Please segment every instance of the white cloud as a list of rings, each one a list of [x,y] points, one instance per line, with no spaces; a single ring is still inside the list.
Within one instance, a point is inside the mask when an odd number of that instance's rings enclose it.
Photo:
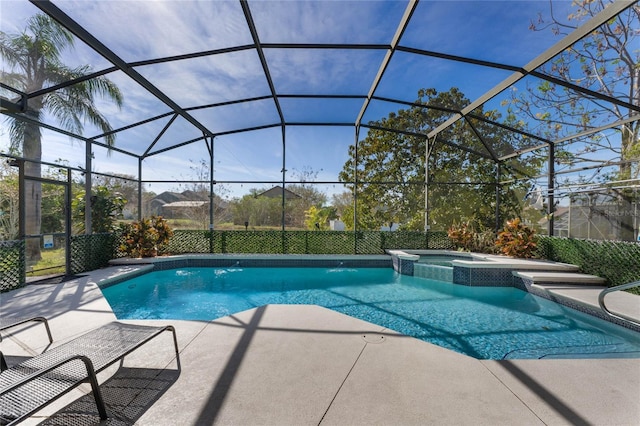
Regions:
[[[380,1],[265,1],[261,2],[248,2],[262,43],[287,42],[310,43],[389,43],[407,4],[403,1],[384,2]]]
[[[185,108],[195,106],[202,105],[269,94],[269,90],[256,53],[251,50],[197,58],[138,67],[137,70],[152,83]]]
[[[310,94],[351,94],[366,95],[377,72],[380,63],[384,57],[385,51],[378,51],[323,49],[267,49],[265,53],[277,92],[287,94],[297,93]]]
[[[128,61],[135,61],[195,52],[249,43],[250,39],[240,7],[237,1],[70,1],[65,0],[57,3],[63,10],[98,37],[111,49]]]

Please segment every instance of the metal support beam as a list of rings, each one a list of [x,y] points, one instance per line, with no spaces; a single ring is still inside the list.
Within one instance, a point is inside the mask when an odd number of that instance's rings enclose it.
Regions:
[[[358,216],[357,212],[358,202],[357,198],[358,184],[358,149],[359,143],[360,125],[355,125],[354,162],[353,171],[354,175],[353,198],[353,228],[354,232],[358,231]],[[354,254],[357,254],[357,242],[354,242]]]
[[[96,78],[110,73],[118,70],[118,68],[114,66],[95,72],[90,73],[82,76],[75,79],[65,81],[65,82],[43,88],[29,93],[27,96],[28,99],[31,99],[43,96],[48,93],[54,92],[60,89],[72,86],[76,84]]]
[[[142,219],[143,215],[143,202],[142,198],[143,198],[142,175],[142,163],[143,159],[142,158],[138,158],[138,209],[137,220],[139,221]]]
[[[548,203],[547,207],[548,229],[548,236],[554,236],[554,221],[555,201],[554,197],[555,181],[555,146],[550,144],[549,148],[548,169],[549,167],[547,190],[547,199]]]
[[[519,67],[506,64],[480,60],[437,52],[424,50],[402,46],[398,46],[396,50],[409,53],[432,57],[464,63],[522,73],[526,75],[531,75],[541,79],[546,80],[558,85],[593,98],[603,100],[633,111],[640,111],[640,106],[631,104],[604,94],[557,78],[534,70],[530,71],[526,71]]]
[[[409,0],[403,16],[402,17],[393,38],[389,49],[388,49],[371,86],[366,99],[359,113],[355,122],[356,126],[360,125],[368,107],[387,68],[404,32],[405,31],[416,8],[419,0]]]
[[[500,183],[501,175],[501,163],[497,161],[496,166],[496,180],[495,195],[496,199],[495,214],[495,232],[497,233],[501,227],[502,224],[500,214],[501,192],[501,187]]]
[[[286,164],[286,128],[283,123],[281,128],[282,132],[282,186],[281,212],[281,226],[283,231],[285,230],[286,208],[285,190],[286,180],[286,171],[287,173]]]
[[[183,109],[163,92],[155,86],[133,68],[125,61],[112,51],[89,32],[49,0],[28,0],[35,6],[58,22],[64,27],[94,50],[113,64],[124,73],[135,81],[145,89],[180,115],[205,134],[211,134],[213,133]]]
[[[25,159],[20,159],[18,160],[14,160],[10,162],[10,166],[18,168],[18,188],[19,192],[18,207],[18,239],[25,240],[26,230],[26,206],[25,193],[26,189],[25,184]]]
[[[490,155],[494,162],[498,162],[498,156],[497,154],[491,145],[486,142],[475,126],[468,118],[469,117],[465,117],[465,121],[469,126],[474,134],[478,139]]]
[[[90,138],[87,138],[59,128],[39,121],[32,118],[27,115],[10,113],[4,113],[4,114],[17,120],[25,122],[34,124],[42,128],[50,130],[70,137],[70,138],[92,143],[92,144],[96,146],[100,146],[109,150],[133,157],[137,157],[136,155],[128,151],[112,146],[106,145],[108,144],[98,142]]]
[[[142,155],[141,158],[143,158],[147,157],[150,151],[169,128],[171,126],[178,116],[177,114],[174,114],[155,138]],[[205,139],[206,141],[206,137],[205,135]]]
[[[430,221],[429,212],[430,207],[429,202],[429,175],[430,171],[429,166],[429,161],[434,147],[436,143],[436,139],[435,137],[432,139],[426,138],[425,163],[424,167],[425,169],[425,189],[424,187],[425,195],[424,220],[424,230],[426,233],[430,228],[429,219]]]
[[[92,144],[89,140],[85,144],[85,166],[84,170],[85,178],[85,235],[90,235],[92,232],[92,211],[91,207],[92,189]]]
[[[516,72],[501,82],[464,108],[460,113],[446,121],[429,133],[430,138],[451,126],[464,116],[472,112],[523,78],[528,74],[533,72],[538,68],[574,44],[594,31],[600,26],[634,4],[634,2],[620,1],[616,1],[608,6],[595,16],[524,66],[521,71]]]
[[[214,186],[216,182],[214,175],[214,137],[210,137],[208,141],[205,136],[205,140],[210,156],[210,167],[209,171],[210,175],[209,180],[209,197],[210,201],[209,206],[209,230],[212,231],[214,230],[214,207],[215,199]],[[212,238],[210,238],[210,243],[212,243]],[[212,247],[210,247],[210,252],[212,252]]]
[[[205,139],[205,137],[201,136],[198,137],[172,146],[170,146],[165,148],[159,149],[151,153],[149,153],[144,157],[147,158],[156,155],[179,148],[185,146],[189,145],[193,143],[201,141]]]
[[[259,57],[263,70],[266,79],[275,105],[282,125],[284,126],[285,122],[284,117],[275,87],[271,76],[262,45],[259,39],[258,33],[253,19],[250,10],[247,0],[240,0],[241,7],[245,16],[246,21],[252,37],[256,51]]]
[[[621,127],[625,125],[633,122],[640,121],[640,114],[637,114],[625,119],[621,120],[602,126],[584,131],[574,135],[569,136],[553,141],[553,144],[558,144],[587,136],[618,127]]]
[[[489,124],[526,137],[544,142],[545,144],[535,148],[535,149],[539,149],[548,145],[545,145],[553,142],[552,141],[538,135],[518,129],[514,127],[489,119],[481,115],[472,112],[465,115],[468,119],[472,119],[484,122]],[[390,98],[377,96],[373,96],[372,99],[391,103],[395,103],[412,107],[416,107],[445,112],[452,114],[461,114],[460,110],[433,105],[429,105],[417,102],[411,102]]]
[[[27,107],[27,103],[26,96],[22,95],[18,103],[15,102],[3,96],[0,96],[0,112],[4,113],[7,112],[18,113],[22,113],[26,112]]]
[[[23,113],[27,111],[27,100],[28,102],[27,94],[4,83],[0,81],[0,88],[4,89],[17,95],[15,99],[10,99],[4,96],[0,96],[0,113]]]
[[[66,168],[67,174],[67,179],[65,187],[65,205],[66,205],[64,218],[65,222],[65,275],[71,275],[72,271],[71,252],[72,219],[71,217],[72,213],[71,209],[72,201],[72,182],[73,184],[71,168]]]
[[[420,133],[412,132],[396,129],[390,128],[369,124],[362,124],[361,127],[365,127],[370,129],[386,131],[400,134],[428,139],[427,135]],[[484,158],[491,160],[492,158],[489,154],[480,152],[467,147],[461,146],[445,140],[441,139],[438,142],[455,148],[478,156]]]

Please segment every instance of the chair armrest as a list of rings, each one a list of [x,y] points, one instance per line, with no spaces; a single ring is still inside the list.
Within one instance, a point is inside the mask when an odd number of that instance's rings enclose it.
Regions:
[[[90,376],[97,377],[91,360],[87,357],[83,355],[72,355],[72,356],[57,362],[44,369],[40,369],[31,374],[26,376],[5,388],[0,390],[0,396],[5,394],[23,385],[56,369],[66,364],[76,360],[80,360],[84,363],[87,373],[87,377],[90,378]]]
[[[86,370],[86,378],[90,383],[92,388],[93,394],[101,419],[104,420],[108,418],[105,404],[100,391],[94,366],[92,361],[86,355],[72,355],[67,358],[54,363],[46,368],[38,370],[9,385],[0,391],[0,396],[17,389],[24,385],[37,379],[56,369],[74,361],[79,360],[84,363]],[[59,392],[54,395],[45,403],[36,408],[42,407],[53,401],[63,394],[85,381],[85,377],[73,383],[71,381],[67,387],[67,391]],[[34,411],[27,413],[23,413],[22,417]]]

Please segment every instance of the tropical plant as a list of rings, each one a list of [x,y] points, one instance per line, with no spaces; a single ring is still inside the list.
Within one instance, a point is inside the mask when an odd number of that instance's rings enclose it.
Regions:
[[[448,236],[454,245],[455,249],[470,251],[474,236],[475,231],[473,231],[471,226],[469,222],[464,222],[460,224],[455,223],[449,227],[448,232]]]
[[[152,216],[132,223],[121,225],[123,241],[119,248],[128,255],[132,257],[153,257],[165,249],[174,233],[165,219],[160,216]]]
[[[112,191],[105,186],[99,186],[95,188],[94,194],[89,197],[91,209],[91,227],[93,233],[102,233],[115,231],[116,227],[117,219],[122,216],[122,212],[127,201],[121,194]],[[77,228],[76,233],[85,233],[85,220],[86,194],[82,191],[72,201],[72,210],[75,224]]]
[[[455,223],[448,228],[448,236],[455,248],[461,251],[469,251],[483,253],[496,253],[495,242],[495,234],[493,230],[483,228],[475,225],[472,222],[468,221],[459,224]]]
[[[537,247],[536,240],[536,234],[533,229],[521,222],[520,218],[515,218],[506,222],[504,229],[499,233],[495,243],[500,252],[506,255],[521,258],[533,258]]]
[[[77,134],[82,134],[83,123],[87,121],[101,129],[106,135],[104,140],[109,146],[115,142],[115,136],[106,118],[98,109],[95,103],[96,95],[112,100],[119,108],[122,104],[122,95],[117,86],[104,76],[100,76],[89,79],[84,79],[91,71],[90,65],[71,68],[61,62],[62,51],[73,47],[74,36],[47,15],[39,13],[29,19],[25,30],[18,34],[10,34],[0,31],[0,55],[3,59],[4,68],[0,73],[3,83],[26,93],[42,92],[41,95],[30,98],[24,115],[31,120],[27,121],[9,116],[9,134],[12,153],[21,155],[31,161],[25,161],[24,176],[40,178],[41,174],[42,143],[40,127],[37,123],[41,120],[44,111],[52,115],[65,129]],[[31,194],[25,201],[25,232],[30,235],[40,234],[42,186],[39,181],[26,179],[25,184],[25,194]],[[27,256],[32,259],[40,259],[40,248],[37,240],[27,242]],[[45,88],[73,81],[79,82],[51,90]]]

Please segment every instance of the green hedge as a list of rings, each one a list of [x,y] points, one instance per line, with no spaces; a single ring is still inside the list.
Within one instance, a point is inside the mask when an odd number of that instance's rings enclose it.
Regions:
[[[579,239],[540,236],[538,240],[538,257],[554,261],[574,264],[580,267],[580,271],[584,273],[606,278],[609,286],[616,286],[640,280],[640,243],[617,241],[584,240]]]
[[[0,292],[12,290],[21,287],[25,285],[25,267],[26,263],[25,250],[25,241],[0,241]]]
[[[382,254],[389,249],[453,249],[446,232],[413,232],[405,231],[389,232],[367,231],[218,231],[176,230],[165,252],[172,254],[199,253],[322,254]],[[640,280],[640,243],[631,242],[587,240],[541,236],[538,239],[538,257],[554,261],[578,265],[581,272],[606,278],[610,287]],[[113,234],[95,234],[71,237],[71,273],[75,274],[107,266],[109,260],[124,255],[117,250],[118,237]],[[25,245],[23,241],[1,241],[0,246],[0,293],[25,285]]]
[[[176,230],[168,245],[160,254],[213,253],[308,254],[383,254],[390,249],[453,249],[446,232],[421,232],[399,231],[391,232],[365,231],[219,231]],[[117,249],[121,239],[117,234],[104,234],[80,235],[71,237],[71,270],[67,273],[76,274],[105,267],[111,259],[126,255]],[[25,284],[25,249],[23,241],[0,242],[0,291],[12,290]]]
[[[107,266],[109,261],[116,257],[118,237],[114,234],[106,233],[83,235],[71,236],[71,271],[67,272],[71,274],[76,274],[101,268]]]
[[[212,231],[176,230],[165,251],[172,254],[195,253],[236,253],[287,254],[383,254],[388,249],[451,249],[452,245],[445,232],[425,232],[335,231]]]

